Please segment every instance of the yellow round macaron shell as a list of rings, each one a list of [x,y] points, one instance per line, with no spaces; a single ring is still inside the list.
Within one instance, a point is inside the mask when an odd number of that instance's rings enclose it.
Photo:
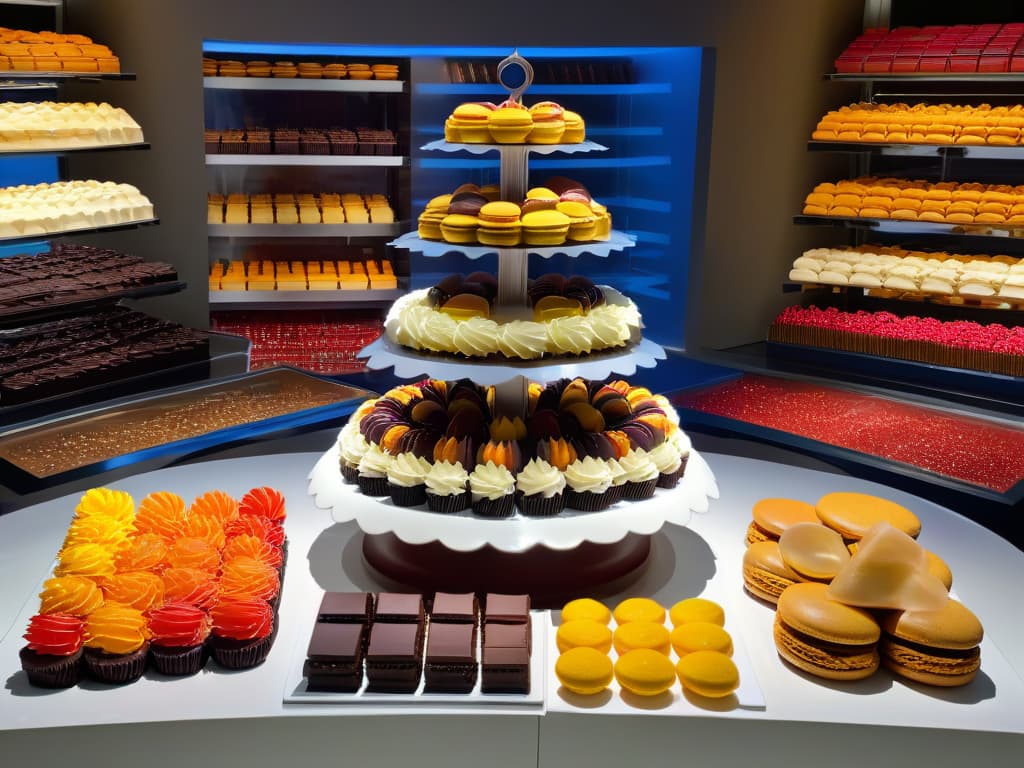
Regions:
[[[556,206],[556,210],[564,214],[570,218],[570,226],[568,232],[569,239],[580,241],[592,240],[597,224],[597,219],[589,205],[574,201],[561,201]]]
[[[584,141],[585,137],[585,124],[583,119],[578,113],[568,110],[564,110],[562,115],[565,126],[565,130],[561,139],[562,143],[580,143]]]
[[[844,538],[856,540],[862,538],[866,532],[878,522],[885,521],[911,537],[915,537],[920,533],[921,525],[919,518],[911,511],[899,504],[873,495],[851,492],[835,492],[823,496],[815,506],[817,515],[823,523],[839,532]]]
[[[589,647],[577,647],[564,652],[557,659],[555,665],[555,674],[562,686],[574,693],[582,695],[593,695],[605,690],[614,678],[613,665],[611,660],[607,655]]]
[[[799,500],[784,498],[764,498],[755,503],[752,509],[752,527],[765,539],[777,539],[788,528],[799,523],[820,523],[814,505]]]
[[[533,121],[533,128],[527,138],[527,143],[544,144],[552,144],[559,143],[565,130],[565,123],[563,117],[563,109],[554,102],[547,101],[538,103],[529,108]]]
[[[673,650],[681,657],[688,654],[700,651],[717,651],[731,657],[733,650],[732,639],[728,632],[720,625],[708,622],[691,622],[675,627],[670,634],[670,640]]]
[[[576,647],[589,647],[606,654],[611,649],[613,640],[612,632],[607,625],[588,619],[578,619],[564,622],[560,625],[556,633],[556,644],[561,654]]]
[[[607,625],[611,619],[611,611],[603,603],[591,598],[579,598],[566,603],[561,610],[561,618],[563,622],[571,621],[579,619],[589,619]]]
[[[676,679],[676,670],[668,656],[651,649],[640,648],[628,652],[618,658],[614,665],[615,679],[621,687],[635,694],[643,696],[655,696],[670,689]]]
[[[744,585],[748,592],[756,597],[775,604],[779,597],[788,586],[804,579],[785,563],[779,548],[778,542],[773,540],[755,542],[749,545],[744,553],[742,569]]]
[[[633,621],[617,627],[613,635],[613,644],[616,651],[620,656],[639,648],[646,648],[668,655],[671,647],[670,634],[664,624],[645,621]]]
[[[444,240],[448,242],[469,244],[477,242],[477,231],[479,224],[477,217],[458,214],[448,214],[441,222],[440,227]]]
[[[739,675],[737,667],[731,658],[723,653],[708,650],[690,653],[681,657],[675,669],[682,687],[692,693],[711,698],[721,698],[733,693],[739,686]]]
[[[521,236],[520,207],[514,203],[503,201],[494,201],[483,205],[478,212],[479,226],[476,235],[479,242],[487,245],[508,246],[516,245],[519,241]]]
[[[521,219],[523,240],[528,244],[540,246],[549,245],[560,245],[565,242],[571,224],[569,217],[555,210],[539,210],[524,214]]]
[[[488,128],[494,141],[506,144],[523,143],[533,128],[533,120],[528,110],[517,107],[502,107],[490,113],[488,120]]]
[[[723,626],[725,622],[725,613],[721,606],[715,602],[704,598],[693,597],[682,600],[674,604],[669,611],[669,618],[674,627],[691,622],[707,622]]]
[[[641,597],[632,597],[622,601],[613,609],[613,616],[617,624],[621,625],[636,621],[643,621],[664,624],[666,612],[663,606],[652,599]]]

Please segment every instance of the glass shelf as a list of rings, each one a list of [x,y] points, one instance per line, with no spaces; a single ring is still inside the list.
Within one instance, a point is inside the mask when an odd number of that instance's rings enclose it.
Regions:
[[[910,144],[893,144],[866,142],[812,141],[808,142],[808,151],[851,153],[867,153],[891,156],[924,157],[937,157],[1012,160],[1024,160],[1024,145],[1011,146]]]
[[[0,237],[0,245],[16,243],[45,241],[72,234],[76,235],[97,232],[104,232],[126,230],[159,224],[159,218],[152,218],[121,223],[112,225],[69,230],[62,230],[44,233],[10,237]]]
[[[228,154],[216,153],[205,155],[207,166],[264,166],[271,167],[282,166],[351,167],[399,167],[407,164],[408,158],[404,156],[330,155],[262,154]]]
[[[548,155],[555,153],[570,154],[595,151],[606,151],[607,147],[589,140],[577,143],[553,144],[513,144],[449,142],[444,139],[428,142],[420,148],[425,151],[459,152],[463,151],[475,154],[517,152],[525,151],[530,154]]]
[[[113,144],[78,147],[53,147],[33,149],[0,150],[0,157],[8,157],[26,155],[62,155],[80,154],[98,152],[140,150],[147,150],[152,147],[147,141],[127,144]]]
[[[208,224],[208,233],[209,237],[230,238],[347,238],[393,236],[399,234],[403,228],[401,222],[384,224]]]
[[[974,82],[985,83],[1024,82],[1024,72],[969,72],[965,73],[943,72],[870,73],[865,72],[859,73],[832,73],[825,75],[826,79],[836,81],[862,83],[911,81],[920,82]]]
[[[406,81],[329,79],[238,77],[207,76],[203,78],[204,89],[274,91],[308,91],[366,93],[400,93],[404,91]]]
[[[1015,239],[1024,238],[1024,226],[989,224],[966,224],[866,218],[860,217],[840,217],[797,215],[793,220],[795,224],[805,226],[822,226],[845,227],[856,229],[869,229],[874,232],[925,235],[950,236],[977,238]]]
[[[64,302],[50,302],[43,305],[24,305],[19,311],[9,312],[0,311],[0,326],[17,323],[38,322],[50,317],[72,313],[80,309],[112,304],[124,299],[140,299],[176,293],[186,289],[186,283],[178,280],[171,280],[144,286],[104,292],[98,291],[93,295]],[[83,290],[87,290],[83,285]]]
[[[576,84],[531,84],[528,92],[532,95],[631,95],[668,94],[672,93],[672,82],[646,82],[642,83]],[[421,83],[414,86],[416,93],[427,95],[490,95],[496,98],[501,96],[502,88],[501,84],[475,83]]]
[[[365,308],[390,306],[393,302],[405,294],[405,289],[393,289],[339,290],[309,290],[295,291],[279,290],[245,291],[218,290],[209,292],[209,305],[211,310],[222,311],[231,310],[272,309],[343,309],[349,307]]]
[[[47,81],[52,80],[85,82],[106,80],[123,81],[136,81],[136,74],[127,72],[67,72],[61,71],[53,72],[26,70],[1,70],[0,75],[0,85],[4,81]]]

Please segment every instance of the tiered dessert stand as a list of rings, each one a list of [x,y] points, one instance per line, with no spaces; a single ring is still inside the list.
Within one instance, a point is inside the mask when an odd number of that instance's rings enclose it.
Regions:
[[[674,490],[659,489],[654,498],[640,503],[617,503],[605,511],[585,513],[564,512],[553,518],[514,517],[498,520],[475,517],[469,512],[445,515],[398,507],[387,501],[361,495],[355,485],[343,485],[339,473],[339,453],[336,445],[323,456],[311,473],[310,491],[319,506],[331,508],[335,522],[355,521],[364,533],[363,551],[366,561],[385,577],[420,590],[530,592],[536,605],[556,604],[567,596],[620,585],[649,559],[651,537],[667,522],[686,526],[692,511],[702,512],[719,492],[712,472],[699,454],[691,452],[684,476]],[[528,380],[546,383],[566,377],[581,377],[594,380],[633,375],[638,367],[653,367],[666,356],[662,346],[642,337],[624,349],[578,357],[498,364],[419,352],[398,345],[385,335],[361,351],[371,369],[393,368],[396,377],[469,378],[478,384],[495,386],[495,416],[526,416]],[[527,279],[529,257],[549,258],[560,253],[574,258],[587,253],[601,257],[634,245],[631,236],[614,230],[606,242],[552,246],[464,246],[425,240],[412,231],[390,244],[434,258],[454,252],[473,260],[495,252],[499,261],[497,303],[500,308],[528,308]],[[425,144],[424,150],[500,153],[500,199],[521,201],[528,189],[528,155],[601,151],[607,148],[588,140],[578,144],[537,145],[465,144],[440,141]],[[516,100],[532,81],[532,68],[516,52],[499,64],[499,81],[511,66],[521,68],[522,85],[516,88],[505,86]]]

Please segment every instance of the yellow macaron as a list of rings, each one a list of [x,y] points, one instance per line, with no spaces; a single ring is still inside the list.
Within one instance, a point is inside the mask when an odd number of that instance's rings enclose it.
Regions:
[[[577,647],[562,653],[555,662],[555,674],[560,683],[571,692],[582,695],[594,695],[606,689],[613,679],[613,664],[608,656],[590,647]]]
[[[521,218],[522,230],[522,237],[526,244],[538,246],[560,245],[565,242],[571,222],[569,217],[555,210],[539,210],[523,214]]]
[[[620,656],[632,650],[640,648],[646,648],[668,655],[671,646],[669,630],[662,624],[645,621],[635,621],[618,626],[613,635],[613,645]]]
[[[702,651],[715,651],[731,656],[733,651],[732,638],[726,630],[717,624],[706,622],[690,622],[674,628],[669,636],[672,647],[680,657],[692,653]]]
[[[676,627],[691,622],[709,622],[724,627],[725,619],[724,610],[715,602],[707,599],[694,597],[685,599],[676,603],[670,608],[669,615],[672,625]]]
[[[657,651],[645,648],[640,648],[628,652],[618,658],[614,665],[614,677],[621,687],[635,694],[643,696],[655,696],[670,689],[676,678],[676,670],[669,658],[665,655]]]
[[[734,692],[739,686],[739,675],[737,667],[730,657],[722,653],[714,651],[698,651],[681,657],[676,666],[676,671],[683,688],[693,693],[710,698],[721,698]]]
[[[556,633],[556,643],[561,654],[573,648],[584,647],[592,648],[602,653],[607,653],[612,646],[613,636],[607,625],[588,619],[579,619],[565,622],[560,625]]]
[[[635,597],[625,599],[618,604],[613,611],[613,615],[617,624],[621,625],[636,621],[643,621],[663,624],[665,619],[665,608],[651,598]]]
[[[611,619],[611,611],[603,604],[591,598],[578,598],[567,603],[561,608],[561,621],[566,622],[581,619],[589,619],[607,625]]]

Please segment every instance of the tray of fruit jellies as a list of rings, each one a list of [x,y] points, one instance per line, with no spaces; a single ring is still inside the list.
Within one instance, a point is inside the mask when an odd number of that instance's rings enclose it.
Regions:
[[[311,473],[310,491],[319,506],[331,508],[336,522],[356,520],[364,533],[393,533],[410,545],[436,541],[453,550],[470,551],[489,545],[506,552],[522,552],[538,544],[555,549],[572,549],[584,542],[615,543],[630,533],[651,535],[668,522],[685,526],[693,511],[702,512],[718,491],[713,474],[678,424],[678,415],[666,399],[622,380],[606,384],[577,378],[542,384],[527,382],[526,417],[493,416],[495,389],[468,382],[430,380],[398,387],[362,405]]]

